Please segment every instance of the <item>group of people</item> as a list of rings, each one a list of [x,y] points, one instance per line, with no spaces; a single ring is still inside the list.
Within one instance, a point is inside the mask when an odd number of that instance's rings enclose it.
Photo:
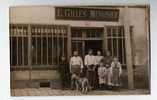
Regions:
[[[93,89],[102,89],[100,90],[109,89],[117,89],[120,87],[121,83],[121,79],[120,79],[122,72],[122,70],[120,62],[119,62],[117,57],[113,57],[111,56],[109,51],[107,51],[105,56],[102,55],[101,51],[98,50],[96,55],[93,54],[93,50],[91,49],[89,49],[88,54],[84,57],[84,61],[78,54],[78,51],[74,51],[73,54],[73,55],[68,62],[64,56],[61,57],[61,60],[59,66],[59,71],[61,76],[62,82],[62,88],[65,89],[69,88],[74,89],[75,89],[75,82],[77,78],[75,77],[85,77],[88,79],[90,88]]]

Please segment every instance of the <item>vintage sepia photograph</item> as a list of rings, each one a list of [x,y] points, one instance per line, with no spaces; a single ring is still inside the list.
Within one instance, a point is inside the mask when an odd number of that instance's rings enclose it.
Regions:
[[[107,5],[71,5],[67,6],[39,5],[9,6],[9,17],[10,63],[10,80],[11,96],[70,96],[103,95],[101,96],[110,95],[150,95],[150,20],[150,8],[149,4],[144,4],[138,5],[134,4],[128,5]]]

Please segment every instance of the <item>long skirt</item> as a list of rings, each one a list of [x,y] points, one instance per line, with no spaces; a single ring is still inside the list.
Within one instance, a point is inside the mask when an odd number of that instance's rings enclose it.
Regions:
[[[107,71],[106,78],[106,83],[109,87],[110,86],[112,85],[111,80],[111,76],[112,76],[110,72],[110,68],[107,68],[106,73]]]
[[[80,76],[80,72],[81,70],[80,65],[72,65],[71,68],[72,74],[74,74],[78,76]]]
[[[112,86],[120,86],[120,81],[119,72],[119,68],[113,68],[112,73],[111,82]]]
[[[71,78],[71,89],[77,88],[76,87],[76,83],[75,85],[76,81],[76,77],[80,77],[80,69],[81,71],[80,65],[72,65],[71,68],[72,73]]]
[[[99,86],[99,82],[98,69],[99,65],[97,65],[95,71],[95,84],[94,88],[98,88]]]

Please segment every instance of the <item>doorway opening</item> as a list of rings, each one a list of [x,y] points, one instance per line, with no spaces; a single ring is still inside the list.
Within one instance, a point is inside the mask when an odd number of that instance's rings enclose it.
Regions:
[[[80,56],[84,57],[88,52],[89,49],[92,49],[94,54],[96,54],[97,49],[98,50],[101,50],[102,52],[103,42],[103,28],[86,28],[74,27],[71,29],[72,41],[72,51],[78,50],[76,51],[78,51]]]
[[[95,56],[96,54],[96,53],[99,49],[102,53],[102,40],[86,40],[85,43],[85,54],[87,54],[89,49],[92,49]]]

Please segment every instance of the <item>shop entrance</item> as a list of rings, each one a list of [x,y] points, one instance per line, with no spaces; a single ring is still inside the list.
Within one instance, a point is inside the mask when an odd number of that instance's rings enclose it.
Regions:
[[[88,52],[89,49],[92,49],[94,54],[96,54],[97,49],[98,50],[101,50],[102,52],[103,40],[102,36],[103,32],[103,28],[72,28],[71,32],[73,33],[71,33],[72,37],[72,51],[76,50],[78,51],[80,56],[84,57]]]
[[[93,49],[95,55],[97,50],[101,50],[104,54],[105,49],[106,50],[110,51],[111,55],[114,56],[118,57],[119,61],[121,62],[124,67],[126,64],[125,43],[124,27],[122,26],[106,26],[104,32],[104,28],[98,28],[94,27],[90,28],[74,27],[71,28],[72,46],[72,51],[76,50],[78,51],[80,56],[84,57],[88,52],[89,49]]]
[[[102,40],[88,40],[86,41],[85,42],[85,54],[87,54],[89,49],[92,49],[95,56],[97,51],[98,50],[102,51]]]

